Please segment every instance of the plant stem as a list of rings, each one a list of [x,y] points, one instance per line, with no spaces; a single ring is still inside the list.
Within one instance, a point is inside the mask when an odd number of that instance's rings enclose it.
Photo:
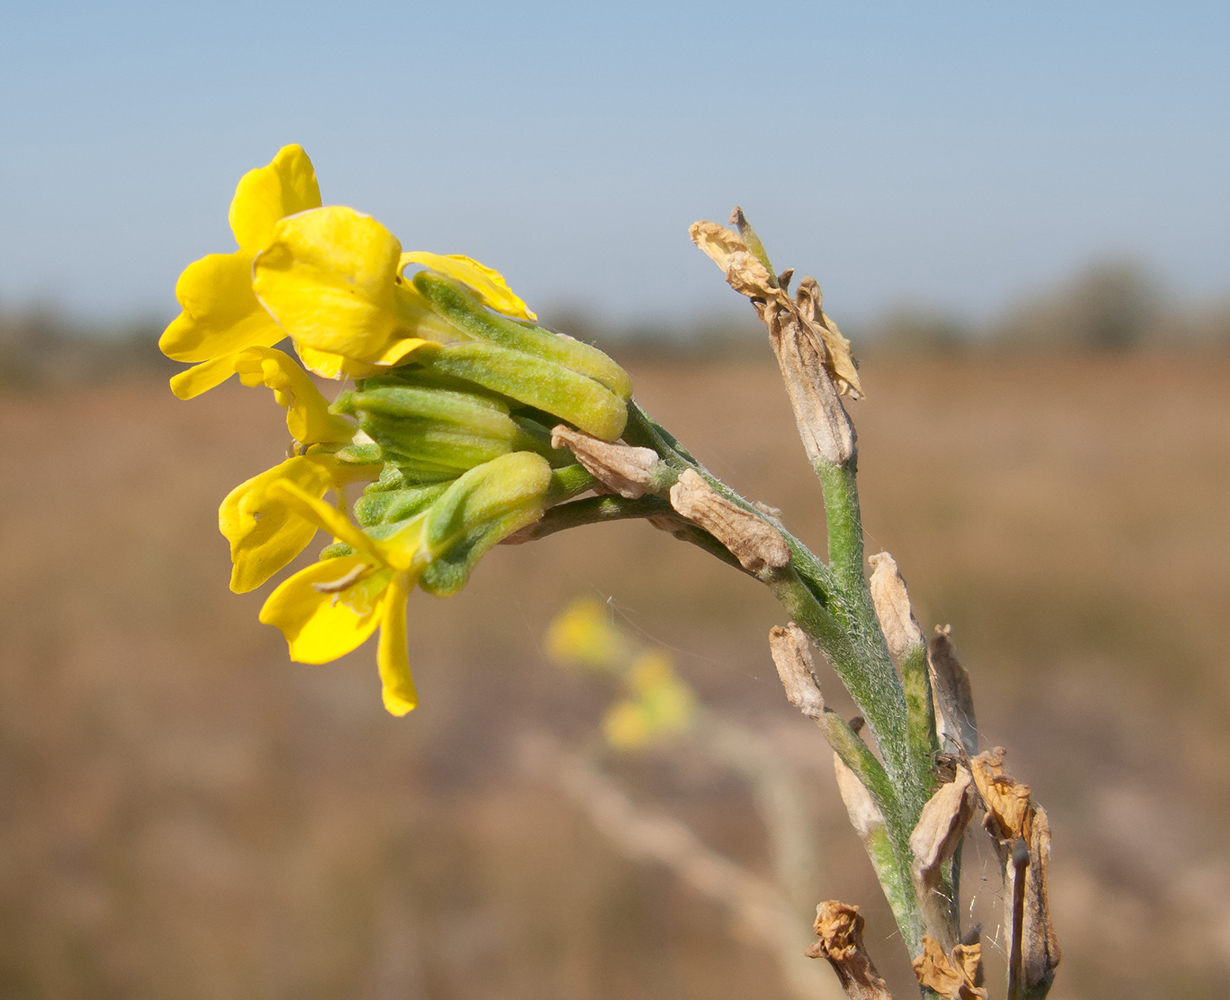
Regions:
[[[864,669],[882,679],[882,696],[889,701],[883,724],[873,728],[887,767],[901,789],[908,819],[915,823],[933,787],[934,724],[924,646],[920,651],[922,659],[902,663],[902,678],[898,678],[872,601],[864,567],[864,544],[857,484],[857,454],[841,465],[819,461],[813,465],[823,489],[828,533],[829,566],[846,610],[844,621]]]

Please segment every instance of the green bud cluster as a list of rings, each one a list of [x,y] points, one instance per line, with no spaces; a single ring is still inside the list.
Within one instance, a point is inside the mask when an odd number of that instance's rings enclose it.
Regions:
[[[632,389],[628,375],[599,349],[527,322],[512,319],[487,309],[466,285],[431,270],[416,274],[411,281],[437,314],[458,329],[465,339],[425,352],[420,367],[427,378],[443,377],[461,380],[556,417],[604,440],[615,441],[622,433],[627,418],[626,405]]]
[[[483,552],[526,522],[528,514],[593,483],[569,451],[551,447],[551,428],[562,421],[604,440],[616,440],[623,431],[632,384],[623,369],[595,347],[489,310],[467,286],[434,270],[423,270],[410,279],[432,309],[458,331],[457,341],[421,348],[404,364],[359,381],[335,400],[330,411],[354,420],[362,432],[356,441],[332,452],[340,462],[356,466],[382,466],[380,475],[353,504],[354,520],[375,540],[391,537],[416,518],[424,517],[424,545],[436,553],[418,583],[424,590],[443,596],[459,590]],[[542,463],[492,462],[518,452],[542,457],[553,472],[547,492],[518,499],[527,484],[516,476],[534,478]],[[322,550],[322,559],[351,554],[351,546],[337,542]]]

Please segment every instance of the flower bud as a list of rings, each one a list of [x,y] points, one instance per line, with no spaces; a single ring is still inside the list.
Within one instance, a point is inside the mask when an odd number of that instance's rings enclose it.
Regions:
[[[459,478],[430,509],[423,527],[422,544],[434,554],[419,580],[422,589],[437,596],[447,596],[461,590],[480,557],[505,537],[538,519],[542,513],[544,499],[551,481],[551,469],[544,457],[528,452],[515,452],[474,469]]]
[[[626,372],[603,352],[592,346],[566,336],[550,332],[532,323],[519,321],[489,310],[474,292],[463,283],[433,270],[424,270],[414,276],[412,283],[436,312],[473,337],[557,363],[579,374],[592,378],[624,400],[632,395],[631,381]]]
[[[476,342],[451,344],[419,355],[425,372],[459,378],[504,395],[518,402],[545,412],[605,441],[616,441],[622,433],[627,419],[626,401],[593,379],[578,373],[556,362],[493,344]]]
[[[460,392],[402,385],[381,387],[342,394],[334,404],[334,411],[357,416],[361,428],[378,443],[385,461],[402,467],[404,472],[421,482],[453,479],[465,471],[520,448],[536,448],[540,443],[509,416],[507,406],[497,400]]]

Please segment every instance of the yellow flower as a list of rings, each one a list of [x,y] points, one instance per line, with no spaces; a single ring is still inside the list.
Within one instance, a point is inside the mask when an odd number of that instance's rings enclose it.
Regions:
[[[253,258],[271,242],[277,222],[285,216],[321,206],[320,194],[312,163],[299,145],[284,146],[269,165],[249,171],[239,182],[229,210],[229,221],[240,250],[230,254],[211,254],[189,265],[180,276],[175,294],[183,310],[162,335],[158,346],[170,359],[199,363],[171,379],[172,391],[180,398],[189,399],[223,382],[233,374],[235,354],[252,347],[269,347],[286,337],[257,301],[252,289],[251,273]]]
[[[248,592],[260,586],[302,552],[315,536],[316,528],[303,520],[298,508],[288,504],[284,495],[274,488],[280,483],[291,483],[307,495],[320,499],[346,482],[375,475],[375,466],[352,466],[338,461],[333,455],[311,453],[293,457],[239,485],[228,494],[219,508],[219,529],[229,542],[233,566],[230,587],[236,593]]]
[[[224,500],[219,509],[219,528],[230,543],[233,566],[230,588],[239,594],[257,588],[296,557],[310,542],[316,531],[273,488],[275,484],[288,481],[317,499],[332,491],[339,491],[347,483],[376,476],[380,466],[342,463],[329,451],[353,440],[357,428],[344,419],[329,413],[329,405],[307,374],[290,356],[274,348],[255,347],[232,356],[232,366],[246,386],[266,385],[274,391],[275,399],[287,409],[287,427],[301,450],[307,450],[238,485]]]
[[[277,626],[287,638],[291,660],[306,663],[326,663],[347,654],[363,643],[379,626],[382,630],[377,657],[385,707],[392,715],[404,715],[417,705],[417,697],[409,666],[405,640],[405,612],[407,599],[425,562],[421,544],[426,512],[418,516],[391,538],[377,543],[334,508],[283,480],[274,490],[314,532],[319,526],[354,549],[354,554],[321,561],[291,576],[274,590],[260,612],[260,622]]]
[[[251,280],[256,297],[281,328],[293,337],[306,366],[326,377],[366,377],[395,365],[426,344],[451,342],[463,337],[455,327],[435,314],[413,287],[400,278],[401,247],[394,235],[372,217],[343,206],[328,206],[283,219],[277,225],[268,246],[256,255]]]
[[[347,443],[353,440],[356,429],[353,424],[329,412],[330,405],[304,370],[285,352],[269,347],[253,347],[235,355],[234,368],[245,386],[264,385],[273,390],[277,402],[287,409],[287,423],[291,436],[303,446],[324,443]]]
[[[277,626],[287,639],[292,660],[308,663],[325,663],[353,651],[378,628],[381,632],[377,655],[385,707],[393,715],[404,715],[418,703],[406,651],[405,608],[409,593],[434,560],[448,557],[453,548],[460,548],[464,556],[497,540],[492,532],[504,536],[540,516],[543,499],[550,481],[550,466],[541,456],[519,451],[496,459],[461,476],[430,508],[405,522],[387,537],[376,538],[357,527],[345,515],[285,478],[269,489],[311,526],[328,532],[353,550],[353,554],[322,561],[289,577],[270,596],[261,611],[260,621]]]

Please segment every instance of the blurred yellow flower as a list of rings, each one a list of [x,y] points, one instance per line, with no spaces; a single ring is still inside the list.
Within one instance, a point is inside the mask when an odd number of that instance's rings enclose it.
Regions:
[[[626,633],[611,622],[610,612],[605,604],[591,598],[581,598],[571,604],[551,622],[544,638],[547,656],[560,667],[579,666],[617,677],[626,693],[607,710],[602,721],[603,734],[609,744],[617,749],[630,750],[641,748],[684,731],[691,725],[696,711],[696,699],[690,688],[676,673],[670,653],[662,647],[637,649]]]
[[[581,666],[600,671],[609,671],[617,666],[625,645],[619,632],[610,621],[610,610],[605,604],[591,598],[582,598],[575,601],[552,621],[545,636],[546,651],[549,658],[559,666]]]
[[[651,722],[645,709],[639,704],[629,701],[621,701],[612,706],[604,716],[602,726],[604,737],[611,746],[620,750],[634,750],[643,748],[651,742],[653,735]]]
[[[629,667],[626,684],[633,697],[616,705],[608,715],[605,725],[606,736],[617,746],[633,746],[615,741],[631,739],[634,733],[640,733],[641,744],[682,732],[690,725],[695,711],[695,698],[690,688],[676,673],[669,652],[660,648],[651,648],[640,653]],[[637,721],[634,726],[629,708],[636,708]]]

